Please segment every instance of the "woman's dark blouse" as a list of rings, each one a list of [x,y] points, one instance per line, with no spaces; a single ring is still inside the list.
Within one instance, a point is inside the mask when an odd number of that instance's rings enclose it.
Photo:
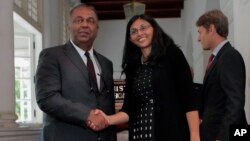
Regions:
[[[146,141],[153,141],[153,137],[154,133],[153,134],[154,128],[154,124],[153,126],[154,121],[153,116],[153,98],[152,77],[152,67],[150,67],[150,66],[146,64],[148,63],[140,65],[136,71],[137,77],[134,77],[133,83],[132,86],[132,94],[135,96],[135,100],[137,101],[137,106],[133,108],[135,108],[135,114],[133,118],[135,122],[134,121],[130,128],[132,131],[129,135],[133,137],[129,140],[132,141],[139,141],[137,140]]]
[[[194,110],[198,110],[198,95],[194,93],[193,88],[192,76],[191,73],[190,68],[181,50],[177,47],[169,48],[166,56],[161,59],[155,64],[150,66],[152,73],[150,80],[151,80],[152,87],[153,105],[152,118],[147,118],[148,120],[152,119],[154,124],[152,124],[154,129],[153,134],[155,141],[189,141],[189,130],[187,121],[186,117],[186,113]],[[137,116],[138,114],[138,110],[141,106],[138,96],[139,93],[135,94],[134,90],[142,87],[135,87],[136,81],[137,76],[138,78],[138,70],[140,69],[141,65],[140,59],[138,59],[133,67],[132,71],[126,72],[126,87],[124,103],[121,111],[126,112],[129,116],[129,140],[132,141],[134,135],[133,131],[135,123],[138,122]],[[149,80],[145,80],[145,82],[149,81]],[[147,88],[149,86],[145,85]]]

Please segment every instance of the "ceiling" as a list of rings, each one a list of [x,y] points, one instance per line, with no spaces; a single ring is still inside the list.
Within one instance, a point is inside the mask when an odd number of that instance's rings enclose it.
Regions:
[[[181,10],[183,9],[184,1],[185,0],[133,0],[136,2],[140,2],[146,4],[146,14],[150,15],[155,18],[177,18],[181,16]],[[81,0],[81,2],[91,5],[95,7],[98,13],[99,19],[104,20],[125,19],[125,17],[123,9],[123,5],[133,1],[131,0]]]

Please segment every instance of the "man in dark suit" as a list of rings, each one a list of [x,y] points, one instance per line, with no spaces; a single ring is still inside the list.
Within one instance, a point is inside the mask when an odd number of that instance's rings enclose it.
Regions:
[[[95,113],[94,109],[98,108],[109,114],[114,114],[115,110],[114,103],[113,76],[113,67],[112,62],[105,57],[95,51],[92,46],[97,34],[98,28],[98,19],[97,14],[93,7],[83,4],[79,4],[70,11],[70,17],[68,27],[70,34],[70,39],[66,44],[44,49],[40,54],[39,62],[36,74],[36,96],[38,105],[44,113],[44,122],[42,140],[47,141],[116,141],[116,133],[114,127],[107,127],[107,122],[104,117]],[[89,124],[93,124],[99,128],[106,128],[98,132],[89,128]],[[92,72],[87,69],[88,67],[89,59],[92,63]],[[95,82],[90,78],[91,73],[94,78],[95,76]],[[90,58],[84,55],[87,51]]]
[[[245,100],[245,76],[246,78],[245,69],[245,65],[242,57],[238,51],[233,48],[227,39],[228,33],[228,21],[226,16],[219,10],[213,10],[207,12],[200,17],[196,23],[198,29],[199,35],[198,40],[201,44],[204,50],[210,50],[213,57],[210,57],[211,62],[207,68],[203,83],[202,94],[201,121],[201,140],[204,141],[229,141],[229,129],[230,125],[237,124],[247,124],[244,110]]]

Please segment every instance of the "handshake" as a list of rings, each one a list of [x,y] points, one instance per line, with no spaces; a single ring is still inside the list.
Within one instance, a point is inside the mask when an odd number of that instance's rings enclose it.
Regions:
[[[86,122],[87,126],[93,130],[95,131],[99,131],[109,126],[110,125],[109,121],[108,117],[109,118],[102,110],[98,109],[95,109],[91,110]]]

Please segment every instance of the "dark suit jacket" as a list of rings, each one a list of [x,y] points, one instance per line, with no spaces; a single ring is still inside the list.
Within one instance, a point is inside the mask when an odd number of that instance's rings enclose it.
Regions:
[[[189,130],[187,121],[186,117],[186,113],[193,110],[198,110],[197,96],[193,92],[193,86],[191,73],[190,68],[183,54],[179,48],[175,47],[170,47],[168,51],[167,55],[160,59],[158,63],[152,66],[153,70],[152,82],[154,94],[154,120],[155,126],[154,131],[155,137],[155,141],[189,141]],[[132,95],[132,86],[134,77],[136,77],[135,71],[126,74],[126,91],[124,103],[122,110],[123,111],[129,114],[129,125],[131,125],[135,122],[133,117],[136,113],[136,108],[138,103],[134,95]],[[141,65],[140,64],[140,59],[137,60],[137,66]],[[129,140],[133,140],[131,135]]]
[[[202,141],[215,141],[216,138],[222,141],[229,141],[229,125],[236,124],[247,124],[244,110],[245,98],[245,67],[243,59],[238,51],[235,50],[228,41],[221,49],[216,56],[210,68],[206,73],[204,79],[202,91],[202,100],[201,117],[202,115],[201,133]]]
[[[101,67],[102,72],[100,81],[101,85],[101,91],[108,92],[104,94],[96,96],[90,89],[87,70],[86,66],[78,53],[70,42],[68,42],[64,45],[45,49],[41,52],[37,69],[35,82],[37,103],[44,113],[44,123],[42,141],[97,141],[98,134],[99,134],[103,141],[116,141],[116,133],[113,127],[110,127],[98,133],[91,130],[85,126],[85,122],[91,109],[98,107],[108,114],[113,114],[115,111],[114,107],[113,74],[113,69],[112,62],[95,51],[94,53]]]

